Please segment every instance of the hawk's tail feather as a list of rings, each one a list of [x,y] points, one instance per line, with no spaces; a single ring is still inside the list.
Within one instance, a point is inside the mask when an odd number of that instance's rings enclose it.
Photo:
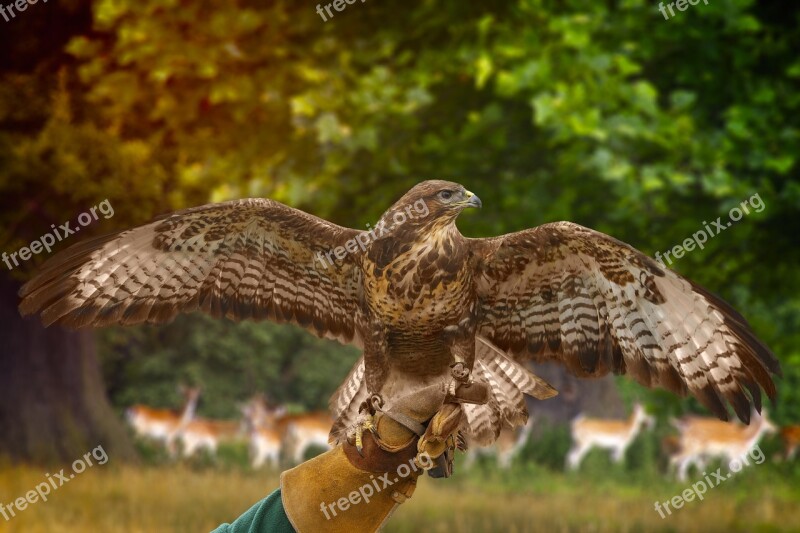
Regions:
[[[335,421],[329,433],[328,441],[333,446],[346,440],[348,429],[355,424],[358,413],[359,406],[368,399],[368,393],[364,377],[365,367],[363,355],[355,364],[346,379],[330,398],[329,406]]]
[[[547,399],[556,395],[557,391],[543,379],[537,376],[515,360],[511,358],[485,337],[476,336],[476,359],[481,360],[495,373],[504,375],[523,393],[538,399]]]
[[[521,364],[511,358],[485,338],[477,336],[473,374],[474,379],[486,382],[489,388],[489,400],[485,405],[463,404],[465,418],[461,428],[471,441],[482,446],[490,445],[496,440],[502,428],[511,428],[525,425],[528,419],[528,413],[525,394],[541,399],[549,398],[558,393],[547,382],[532,373]],[[356,423],[359,407],[368,397],[364,372],[364,361],[362,356],[356,363],[345,381],[331,398],[329,405],[335,420],[329,435],[329,442],[333,445],[344,442],[349,429]]]
[[[462,428],[472,442],[481,446],[487,446],[495,442],[502,428],[512,428],[525,425],[529,419],[525,394],[541,399],[552,397],[557,393],[551,386],[519,363],[507,357],[505,353],[480,335],[476,340],[476,359],[472,375],[488,383],[490,393],[488,402],[483,405],[464,405],[465,421]]]

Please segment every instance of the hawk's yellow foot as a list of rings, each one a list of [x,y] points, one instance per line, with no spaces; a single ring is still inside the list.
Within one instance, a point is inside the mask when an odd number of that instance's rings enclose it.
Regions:
[[[361,413],[355,427],[355,434],[354,439],[357,452],[363,457],[363,434],[365,430],[375,433],[375,427],[373,415],[369,414],[365,414]]]

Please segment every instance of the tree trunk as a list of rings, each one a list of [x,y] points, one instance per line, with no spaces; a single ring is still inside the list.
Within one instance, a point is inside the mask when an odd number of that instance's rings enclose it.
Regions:
[[[135,452],[125,429],[108,401],[96,355],[93,331],[70,331],[57,326],[44,329],[38,317],[23,319],[17,309],[19,284],[0,276],[0,455],[16,462],[53,463],[71,462],[100,445],[112,461],[135,460]]]

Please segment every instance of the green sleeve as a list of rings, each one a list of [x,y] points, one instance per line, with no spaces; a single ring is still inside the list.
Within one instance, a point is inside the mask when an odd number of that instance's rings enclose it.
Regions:
[[[291,525],[283,508],[280,489],[278,489],[256,504],[230,524],[222,524],[211,533],[296,533]]]

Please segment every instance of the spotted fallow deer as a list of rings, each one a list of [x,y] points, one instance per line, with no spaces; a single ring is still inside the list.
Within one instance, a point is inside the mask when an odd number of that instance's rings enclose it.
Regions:
[[[245,421],[246,429],[249,441],[249,448],[252,468],[257,469],[266,464],[277,469],[279,465],[281,446],[281,436],[276,427],[276,419],[286,414],[281,410],[267,409],[262,397],[256,396],[240,408]]]
[[[224,442],[234,442],[245,438],[245,431],[241,422],[230,420],[217,420],[201,418],[195,418],[182,426],[177,433],[182,445],[182,454],[184,458],[189,458],[199,451],[204,450],[212,456],[216,455],[219,445]]]
[[[266,458],[272,458],[274,453],[274,443],[277,436],[281,452],[296,464],[302,462],[305,454],[309,447],[316,446],[329,449],[328,437],[333,421],[328,412],[316,412],[296,414],[287,414],[284,407],[269,408],[260,396],[252,398],[243,411],[246,417],[250,419],[250,441],[254,464],[262,464]]]
[[[330,431],[334,421],[328,412],[312,412],[307,413],[284,415],[277,419],[276,424],[277,430],[282,436],[282,444],[288,455],[295,464],[301,463],[308,449],[313,445],[327,450],[331,448],[328,439]]]
[[[184,405],[180,411],[165,409],[157,409],[139,404],[129,407],[126,411],[125,415],[128,422],[133,428],[137,436],[154,440],[164,444],[169,453],[174,456],[176,452],[175,443],[181,428],[193,419],[196,411],[197,402],[201,391],[200,388],[180,386],[180,390],[184,398]]]
[[[580,415],[573,420],[571,426],[573,445],[567,457],[567,466],[573,470],[578,468],[583,458],[592,448],[597,447],[611,450],[613,462],[618,463],[624,459],[625,452],[644,426],[652,429],[655,422],[653,417],[648,415],[642,405],[636,404],[632,413],[627,420],[613,420],[589,418]]]
[[[502,429],[496,441],[492,445],[485,447],[478,447],[468,442],[465,463],[465,468],[471,468],[479,456],[486,456],[495,455],[498,468],[503,469],[508,469],[511,465],[512,460],[516,457],[528,441],[533,425],[533,417],[530,416],[525,426],[515,428],[505,427]]]
[[[783,442],[785,455],[783,459],[789,461],[793,460],[797,452],[798,448],[800,448],[800,425],[783,426],[780,431],[781,438]]]
[[[708,460],[717,457],[724,458],[730,468],[731,462],[740,460],[754,448],[764,434],[777,432],[777,428],[768,420],[766,410],[760,415],[754,410],[748,427],[737,423],[730,423],[715,419],[696,416],[688,416],[671,422],[679,432],[679,444],[677,452],[670,457],[670,468],[677,468],[677,476],[682,481],[686,481],[689,468],[693,464],[702,470]]]

